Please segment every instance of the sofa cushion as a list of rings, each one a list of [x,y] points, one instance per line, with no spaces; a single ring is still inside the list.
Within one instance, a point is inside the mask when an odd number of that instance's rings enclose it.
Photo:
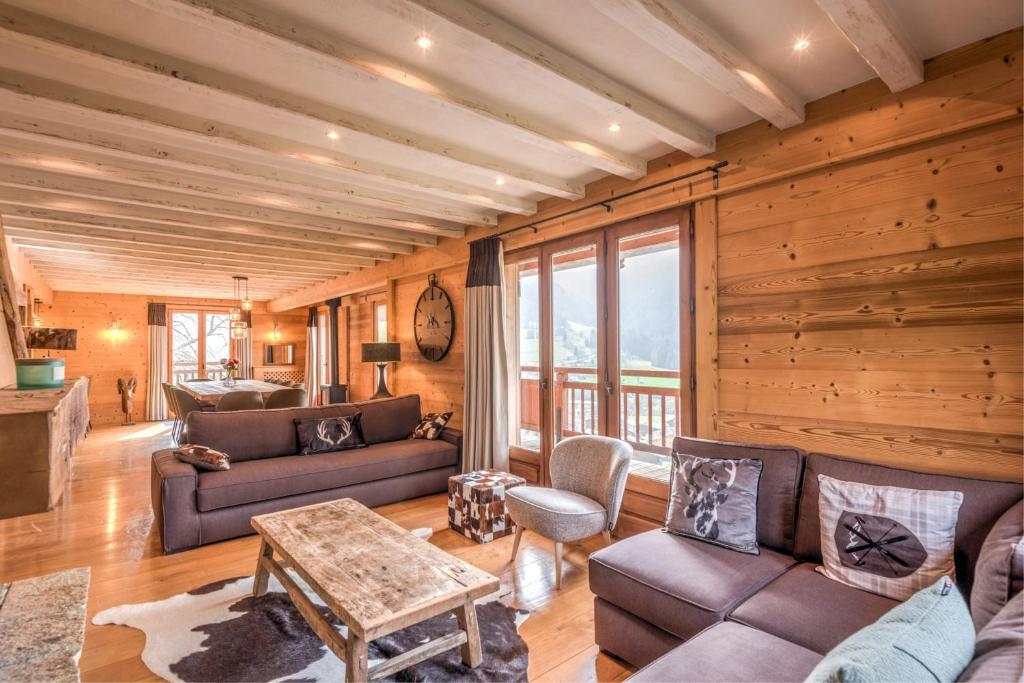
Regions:
[[[1007,510],[992,528],[981,549],[975,571],[975,579],[971,594],[970,607],[975,626],[979,630],[1009,602],[1010,598],[1021,590],[1021,584],[1024,579],[1024,500]]]
[[[1001,515],[1024,496],[1024,485],[1017,483],[982,480],[922,473],[876,465],[815,453],[807,457],[800,500],[796,542],[793,552],[799,560],[821,563],[818,474],[823,474],[838,480],[868,484],[940,491],[961,491],[964,495],[957,522],[954,555],[956,566],[956,578],[965,595],[969,595],[975,564],[986,535]]]
[[[353,406],[344,403],[324,406],[252,411],[205,412],[194,411],[188,415],[188,435],[191,443],[223,452],[230,457],[232,466],[242,462],[264,458],[274,458],[299,453],[295,424],[295,419],[310,419],[347,416],[357,412]]]
[[[607,529],[607,512],[603,506],[592,499],[577,493],[545,487],[529,486],[519,486],[505,491],[505,504],[509,514],[514,522],[551,540],[558,542],[574,541],[600,533]]]
[[[590,589],[598,596],[684,640],[724,618],[738,603],[781,574],[796,562],[790,557],[762,547],[760,555],[741,554],[728,549],[654,530],[619,541],[590,555]]]
[[[825,577],[816,572],[813,564],[800,564],[773,581],[740,605],[730,614],[729,619],[772,634],[823,655],[858,630],[873,623],[900,602],[848,586]]]
[[[1017,593],[981,630],[976,637],[974,658],[959,678],[960,681],[976,681],[980,682],[1003,681],[1024,681],[1024,593]]]
[[[356,403],[355,407],[363,413],[361,423],[364,439],[368,445],[408,439],[422,420],[419,395],[406,395],[391,398],[372,400]]]
[[[635,682],[663,683],[676,682],[749,682],[803,681],[821,659],[819,654],[769,634],[732,622],[724,622],[710,627],[693,638],[647,666],[627,680]]]
[[[234,464],[230,470],[221,472],[206,472],[199,474],[197,496],[198,509],[203,512],[237,505],[353,485],[456,464],[458,459],[457,449],[451,444],[443,441],[408,440],[369,446],[361,449],[302,456],[297,455],[256,460]]]
[[[684,437],[676,437],[673,442],[673,451],[703,458],[732,459],[756,459],[764,462],[759,482],[757,500],[757,536],[759,545],[783,552],[792,552],[795,533],[796,509],[804,457],[803,451],[789,447],[743,444]]]
[[[880,681],[954,681],[970,663],[974,650],[975,631],[966,602],[950,577],[940,577],[935,583],[921,590],[888,612],[878,621],[856,632],[827,654],[807,678],[807,683],[874,683]]]

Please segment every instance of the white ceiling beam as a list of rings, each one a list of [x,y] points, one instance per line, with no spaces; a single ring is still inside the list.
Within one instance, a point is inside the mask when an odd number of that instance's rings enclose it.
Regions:
[[[214,258],[241,266],[248,264],[272,265],[297,271],[323,275],[340,271],[349,272],[360,270],[362,266],[319,258],[314,261],[307,257],[305,261],[300,260],[299,253],[265,248],[255,245],[250,247],[226,244],[218,251],[212,244],[201,247],[184,246],[173,237],[143,236],[136,238],[130,236],[108,237],[109,233],[94,234],[81,232],[64,226],[47,224],[25,227],[15,222],[10,222],[10,235],[18,238],[19,242],[53,246],[64,244],[78,246],[89,246],[106,253],[127,255],[136,254],[143,256],[175,254],[200,258]]]
[[[206,234],[201,238],[185,236],[151,225],[142,224],[141,228],[127,228],[119,226],[102,226],[80,222],[53,220],[43,220],[7,215],[4,222],[17,234],[75,241],[92,240],[116,243],[120,246],[136,246],[165,251],[172,249],[236,256],[241,259],[271,259],[305,265],[310,268],[323,268],[341,266],[356,270],[364,266],[373,266],[378,262],[373,259],[354,257],[322,250],[315,250],[315,261],[309,260],[312,252],[308,247],[299,249],[289,246],[278,246],[274,243],[255,243],[242,240],[223,239]]]
[[[202,51],[208,63],[211,56],[220,56],[223,45],[228,44],[238,53],[273,55],[292,64],[327,84],[342,87],[354,81],[365,82],[368,76],[400,106],[416,108],[427,98],[434,100],[443,110],[456,116],[467,115],[493,126],[497,137],[546,151],[564,160],[579,163],[617,175],[636,179],[646,174],[646,163],[642,158],[612,150],[603,143],[581,138],[548,122],[509,110],[493,97],[476,92],[405,63],[398,63],[379,53],[342,41],[311,26],[302,27],[262,12],[257,16],[249,5],[228,0],[210,3],[209,8],[200,8],[173,0],[129,0],[134,4],[180,26],[190,27],[193,38],[188,44],[189,56]],[[101,10],[83,7],[76,17],[96,30],[110,30]]]
[[[462,228],[443,228],[424,224],[414,215],[342,204],[311,195],[299,187],[290,192],[258,185],[242,184],[193,174],[169,173],[153,167],[127,164],[119,161],[101,160],[75,153],[46,154],[47,148],[38,143],[10,142],[0,128],[0,168],[14,168],[36,173],[56,174],[85,180],[89,182],[110,183],[197,197],[259,206],[284,207],[290,213],[351,222],[374,220],[376,225],[396,225],[396,221],[412,221],[399,224],[402,228],[418,233],[458,237],[465,233]]]
[[[225,295],[230,295],[230,289],[207,287],[190,287],[177,285],[162,287],[160,283],[142,283],[87,281],[72,277],[54,278],[54,291],[150,296],[159,299],[163,297],[200,298],[209,299],[224,299]],[[257,291],[250,288],[250,297],[255,301],[266,301],[287,292],[287,290]]]
[[[287,211],[187,195],[183,195],[105,182],[101,180],[63,176],[49,172],[41,172],[0,166],[0,200],[15,202],[23,191],[47,196],[52,200],[59,198],[115,203],[136,208],[137,215],[144,216],[143,210],[153,208],[180,214],[245,222],[304,231],[311,235],[316,233],[341,237],[341,244],[357,249],[399,251],[401,246],[435,246],[436,238],[425,234],[411,233],[342,221],[293,214]]]
[[[105,276],[115,272],[135,272],[158,279],[174,273],[194,274],[204,280],[213,279],[228,282],[233,275],[241,275],[256,280],[307,285],[320,281],[319,276],[271,269],[233,269],[199,260],[183,259],[178,260],[164,259],[151,259],[59,250],[50,250],[29,245],[26,249],[33,264],[42,269],[63,267],[88,272],[97,272]]]
[[[571,93],[596,111],[603,112],[609,120],[641,128],[665,143],[696,156],[701,156],[714,150],[715,134],[685,116],[602,73],[551,45],[542,41],[499,17],[465,0],[373,0],[374,6],[406,19],[426,25],[438,18],[489,42],[521,60],[560,78]]]
[[[98,109],[115,108],[146,119],[197,131],[213,128],[219,135],[245,141],[254,133],[320,146],[327,154],[336,149],[325,136],[328,130],[337,130],[346,140],[345,148],[358,147],[367,152],[362,159],[350,158],[351,165],[367,165],[376,154],[399,154],[415,166],[447,167],[450,173],[471,173],[477,176],[501,176],[522,189],[558,196],[574,193],[574,187],[566,180],[471,150],[457,147],[310,100],[268,91],[264,85],[240,79],[218,78],[208,70],[193,68],[183,72],[171,65],[126,61],[56,41],[74,39],[65,34],[41,37],[0,28],[0,66],[39,78],[67,85],[88,84],[88,94],[78,91],[76,98],[88,97]],[[59,90],[45,94],[59,97]],[[37,82],[34,87],[47,87]]]
[[[787,128],[804,122],[804,102],[787,86],[752,62],[711,27],[687,10],[682,3],[675,0],[590,0],[594,7],[652,46],[702,78],[714,87],[779,128]]]
[[[424,197],[411,200],[401,195],[324,182],[309,176],[281,180],[281,170],[263,174],[248,167],[242,172],[224,170],[202,164],[150,157],[41,133],[5,128],[0,125],[0,152],[5,163],[22,167],[57,169],[66,174],[113,178],[122,183],[192,194],[204,194],[226,198],[256,194],[290,199],[307,207],[315,216],[326,213],[321,203],[355,204],[458,223],[489,225],[495,223],[495,218],[479,209],[449,203],[443,204]],[[424,224],[420,232],[454,237],[459,230]]]
[[[306,145],[288,143],[275,137],[251,135],[245,142],[154,122],[114,112],[97,110],[77,104],[15,91],[9,88],[0,88],[0,126],[27,132],[33,132],[171,163],[202,165],[231,173],[256,174],[320,188],[332,187],[344,192],[347,185],[372,193],[399,193],[413,206],[439,200],[455,202],[489,210],[528,215],[536,212],[536,203],[504,194],[411,171],[398,173],[378,164],[352,163],[333,152]],[[485,214],[476,224],[493,224],[494,218]],[[572,198],[583,197],[583,190],[580,184]]]
[[[879,0],[816,0],[818,5],[846,37],[865,61],[870,65],[892,92],[899,92],[924,81],[923,59],[889,8]]]
[[[391,260],[396,253],[411,253],[415,250],[409,245],[389,245],[386,252],[352,246],[356,241],[352,238],[315,230],[276,227],[260,224],[209,218],[148,208],[142,211],[134,206],[112,202],[66,200],[39,192],[20,190],[0,191],[0,215],[28,220],[78,223],[100,227],[136,229],[142,232],[151,231],[155,225],[161,233],[199,238],[219,238],[245,244],[255,241],[279,247],[301,250],[308,254],[311,250],[333,250],[357,263],[371,265],[378,260]]]
[[[184,285],[200,282],[206,284],[222,282],[224,290],[229,290],[232,275],[244,273],[250,282],[250,291],[256,285],[266,281],[272,281],[281,289],[304,287],[316,283],[315,279],[302,276],[287,276],[276,273],[263,273],[251,271],[230,271],[221,269],[216,277],[211,276],[210,268],[200,264],[194,265],[186,264],[134,262],[110,259],[90,255],[88,260],[76,259],[64,259],[50,255],[40,256],[42,252],[34,251],[29,254],[30,262],[45,276],[57,274],[79,277],[84,277],[96,270],[101,270],[103,278],[112,279],[123,276],[133,276],[154,281],[175,282]]]

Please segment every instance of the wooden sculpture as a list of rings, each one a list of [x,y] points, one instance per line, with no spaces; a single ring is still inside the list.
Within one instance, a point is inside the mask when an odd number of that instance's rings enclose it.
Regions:
[[[120,377],[117,381],[117,386],[118,392],[121,398],[121,409],[124,414],[124,420],[122,424],[126,426],[134,425],[132,414],[134,410],[133,398],[137,385],[137,379],[133,377],[126,381]]]

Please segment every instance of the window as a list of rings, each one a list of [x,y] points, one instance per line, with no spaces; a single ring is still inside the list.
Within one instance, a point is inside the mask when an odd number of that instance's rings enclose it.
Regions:
[[[374,304],[374,316],[375,342],[384,342],[388,341],[387,303],[378,302]]]
[[[220,361],[232,355],[232,346],[230,336],[230,317],[228,311],[208,311],[173,309],[169,312],[171,331],[169,342],[169,380],[173,383],[199,378],[222,379],[227,375],[220,365]]]

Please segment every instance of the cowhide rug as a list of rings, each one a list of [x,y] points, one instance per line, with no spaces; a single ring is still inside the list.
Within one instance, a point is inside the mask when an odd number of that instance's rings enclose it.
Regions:
[[[161,601],[115,607],[96,614],[92,623],[125,625],[142,630],[147,637],[141,659],[152,672],[170,681],[344,681],[345,665],[317,637],[294,606],[278,581],[271,575],[268,593],[259,598],[252,598],[252,577],[243,577],[212,583]],[[530,613],[503,605],[494,595],[476,603],[484,657],[482,665],[472,670],[463,664],[457,647],[394,675],[389,681],[527,681],[528,649],[517,630]],[[369,648],[369,666],[457,629],[455,617],[449,612],[372,642]],[[294,573],[290,574],[344,636],[348,628],[338,622],[315,594]]]

